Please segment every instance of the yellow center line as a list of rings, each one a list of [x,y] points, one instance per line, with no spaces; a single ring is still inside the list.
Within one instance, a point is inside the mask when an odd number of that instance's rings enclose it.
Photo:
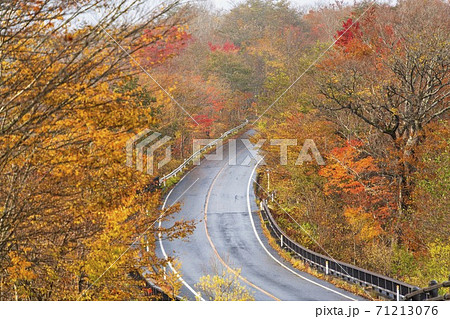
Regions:
[[[227,167],[228,163],[226,163],[214,178],[209,188],[205,202],[204,211],[204,222],[206,235],[208,239],[209,243],[215,254],[221,263],[230,271],[236,275],[244,282],[263,293],[277,301],[281,301],[281,300],[263,289],[256,285],[252,283],[238,273],[232,268],[222,259],[213,243],[208,231],[207,222],[207,214],[210,196],[214,185],[216,181],[225,168]]]

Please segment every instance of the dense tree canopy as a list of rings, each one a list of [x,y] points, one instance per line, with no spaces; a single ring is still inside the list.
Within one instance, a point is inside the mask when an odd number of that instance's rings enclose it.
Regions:
[[[192,152],[191,139],[217,136],[247,118],[255,120],[256,139],[298,139],[297,145],[289,147],[287,166],[279,162],[279,146],[265,144],[262,149],[270,169],[270,185],[277,202],[296,219],[295,223],[274,206],[275,219],[288,234],[309,248],[322,252],[321,246],[335,258],[423,286],[431,278],[445,280],[449,266],[450,215],[448,210],[449,170],[449,1],[440,0],[400,0],[393,4],[362,2],[349,6],[340,1],[307,11],[294,8],[288,1],[248,0],[225,12],[214,12],[203,6],[169,0],[164,7],[149,8],[144,1],[87,1],[17,0],[0,2],[0,300],[119,300],[152,298],[130,274],[144,272],[174,297],[181,286],[175,277],[162,275],[167,262],[156,257],[155,246],[157,232],[170,239],[189,236],[195,226],[193,221],[176,222],[171,229],[158,229],[157,221],[174,217],[178,207],[161,210],[162,190],[143,192],[153,179],[177,166]],[[129,138],[146,128],[171,137],[173,160],[153,177],[126,166],[125,144]],[[202,279],[198,285],[209,299],[253,299],[232,274],[220,273]],[[310,162],[294,164],[305,140],[313,139],[325,160],[325,166]],[[262,185],[267,185],[267,174],[261,174]]]

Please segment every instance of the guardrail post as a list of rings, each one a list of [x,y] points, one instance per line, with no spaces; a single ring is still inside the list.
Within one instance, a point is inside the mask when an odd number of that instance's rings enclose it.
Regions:
[[[432,290],[429,293],[431,298],[433,298],[438,297],[439,293],[438,295],[438,288],[436,288]],[[429,286],[433,286],[438,284],[439,283],[435,280],[431,280],[429,283]]]
[[[326,275],[329,275],[329,267],[328,260],[326,260]]]
[[[416,295],[412,297],[412,301],[421,301],[422,299],[422,294],[417,294],[419,295]],[[420,288],[418,287],[414,287],[412,290],[412,292],[414,292],[420,290]]]

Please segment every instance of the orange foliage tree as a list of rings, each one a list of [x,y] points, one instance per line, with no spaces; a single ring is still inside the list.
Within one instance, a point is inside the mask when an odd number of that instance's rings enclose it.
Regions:
[[[128,28],[113,26],[114,22],[127,12],[123,3],[115,6],[99,1],[93,6],[111,11],[94,26],[88,25],[75,26],[69,23],[80,14],[89,14],[93,3],[64,1],[58,4],[50,1],[12,1],[0,10],[2,25],[0,50],[0,299],[5,300],[69,300],[80,299],[113,300],[150,298],[141,291],[142,282],[133,281],[128,274],[137,271],[150,270],[152,278],[159,281],[165,261],[158,259],[154,252],[157,223],[163,212],[159,209],[161,192],[147,193],[138,192],[153,178],[126,167],[125,143],[134,134],[155,122],[149,102],[138,98],[144,93],[141,87],[127,88],[132,78],[130,61],[127,53],[111,42],[110,35],[127,50],[136,49],[135,43],[142,38],[142,29],[149,28],[175,8],[174,3],[148,17],[146,21]],[[192,229],[192,223],[179,222],[169,229],[161,229],[163,235],[173,238],[187,235]],[[172,207],[165,212],[164,219],[177,211]],[[151,39],[140,44],[140,48],[154,44]]]

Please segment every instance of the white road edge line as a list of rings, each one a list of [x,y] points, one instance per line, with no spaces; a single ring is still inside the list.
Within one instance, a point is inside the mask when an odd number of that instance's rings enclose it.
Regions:
[[[205,301],[205,299],[201,297],[201,295],[192,288],[182,277],[174,268],[170,261],[168,264],[171,270],[175,273],[182,284],[189,290],[197,297],[202,301]],[[162,209],[163,210],[165,209],[168,199],[173,191],[185,177],[191,173],[198,165],[192,169],[187,172],[177,183],[170,191],[166,197],[163,204]],[[158,237],[161,250],[165,259],[168,260],[168,256],[164,248],[161,237],[162,237],[161,232],[159,232]],[[159,220],[158,226],[161,227],[161,220]],[[221,147],[223,148],[223,144]]]
[[[330,288],[322,285],[299,274],[288,267],[282,263],[270,253],[264,245],[257,232],[252,214],[250,200],[250,188],[253,176],[262,159],[260,159],[256,164],[251,173],[248,181],[247,190],[247,206],[251,223],[253,228],[254,233],[258,241],[268,255],[276,262],[284,268],[299,277],[309,282],[322,288],[337,294],[353,301],[356,301],[356,299],[352,298]]]
[[[201,301],[205,301],[206,300],[201,297],[201,295],[196,292],[182,277],[175,269],[171,263],[172,262],[168,262],[168,264],[171,270],[176,274],[178,278],[184,286],[190,290],[198,299],[199,297]],[[165,209],[168,199],[177,185],[192,171],[189,171],[183,176],[174,188],[172,188],[166,197],[163,204],[162,209],[163,210]],[[165,259],[168,260],[168,255],[167,255],[162,242],[162,236],[160,231],[158,235],[160,247]],[[158,226],[161,227],[161,219]]]

